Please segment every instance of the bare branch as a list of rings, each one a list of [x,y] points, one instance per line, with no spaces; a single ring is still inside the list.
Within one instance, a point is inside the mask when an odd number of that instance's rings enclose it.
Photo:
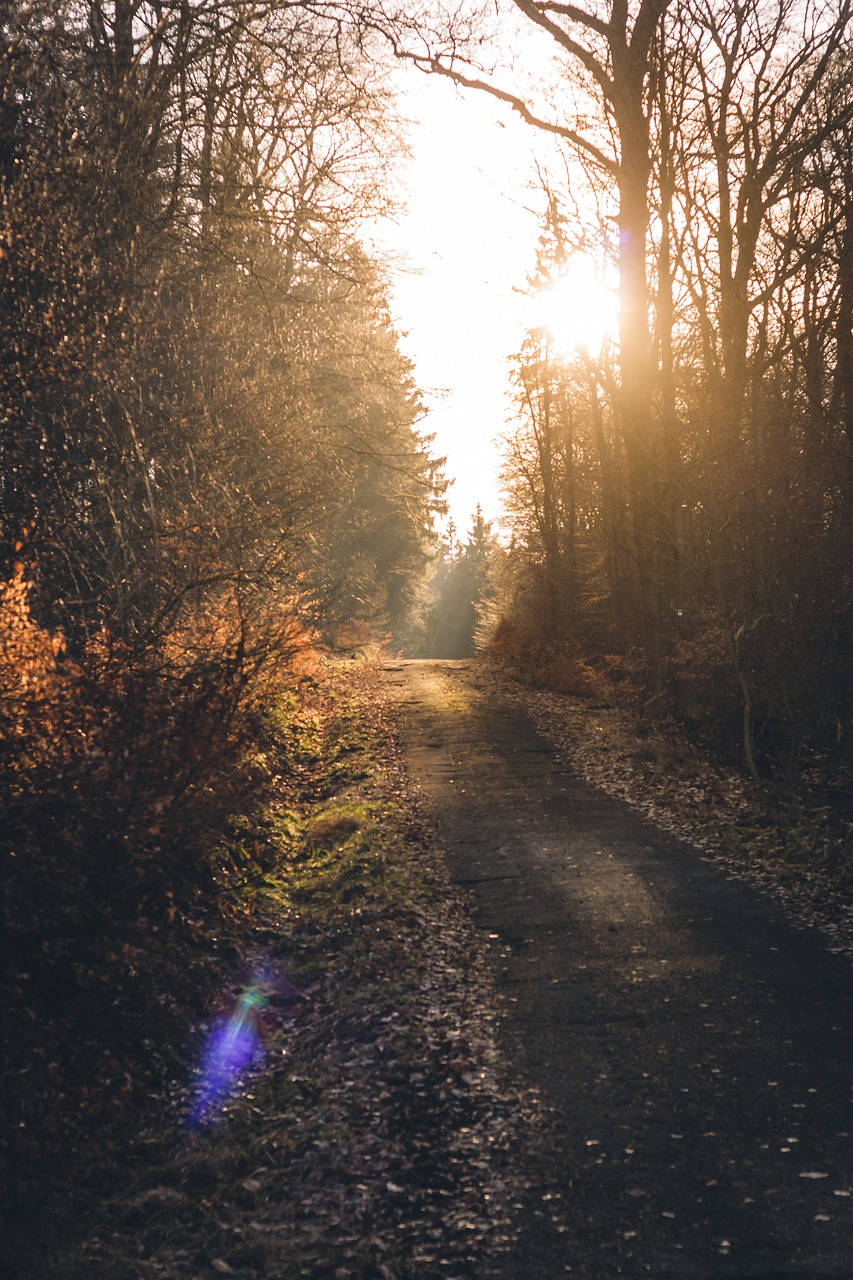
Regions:
[[[576,59],[595,79],[608,101],[612,101],[616,91],[616,87],[607,69],[595,55],[559,25],[551,20],[539,5],[530,0],[513,0],[517,8],[535,24],[545,31],[567,52]],[[576,9],[572,6],[573,11],[572,20],[602,34],[609,34],[602,29],[601,21],[581,9]]]
[[[479,78],[466,75],[454,67],[444,63],[439,56],[432,57],[408,52],[392,41],[392,46],[396,57],[402,61],[410,63],[426,74],[434,74],[446,78],[461,87],[482,92],[510,106],[528,124],[542,131],[561,138],[582,152],[608,174],[615,175],[618,171],[618,164],[612,157],[608,157],[600,148],[570,127],[546,119],[536,114],[521,97]]]

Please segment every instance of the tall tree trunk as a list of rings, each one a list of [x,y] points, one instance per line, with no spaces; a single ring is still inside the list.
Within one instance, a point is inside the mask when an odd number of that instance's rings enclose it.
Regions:
[[[646,248],[649,220],[648,186],[650,173],[649,131],[640,93],[634,99],[620,105],[617,121],[622,148],[619,181],[619,220],[620,384],[617,403],[627,467],[632,532],[636,559],[642,647],[651,666],[652,693],[661,693],[663,646],[660,603],[659,556],[662,514],[656,502],[659,457],[653,401],[654,378],[653,353],[649,322],[649,294],[647,276]]]
[[[840,236],[839,273],[839,308],[836,329],[836,359],[832,403],[843,430],[845,448],[849,456],[847,471],[848,493],[853,499],[853,180],[848,176],[843,223]]]

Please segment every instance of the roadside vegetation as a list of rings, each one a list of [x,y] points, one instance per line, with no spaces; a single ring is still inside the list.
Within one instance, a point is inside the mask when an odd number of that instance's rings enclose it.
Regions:
[[[9,1259],[49,1242],[53,1210],[86,1220],[77,1194],[100,1167],[97,1202],[140,1123],[179,1133],[197,1028],[218,999],[227,1004],[253,940],[258,879],[281,869],[292,839],[316,850],[284,878],[308,900],[309,865],[328,901],[329,925],[316,928],[317,964],[337,947],[334,904],[357,919],[364,867],[341,833],[311,842],[301,823],[343,784],[346,732],[339,738],[318,656],[400,623],[431,549],[444,483],[421,426],[423,407],[390,318],[383,270],[362,248],[360,230],[386,208],[399,133],[376,43],[356,14],[319,14],[310,4],[15,0],[0,13],[0,448],[0,1020],[0,1180]],[[382,829],[368,799],[354,801],[353,831]],[[340,884],[326,864],[334,849],[346,863]],[[92,1258],[73,1263],[88,1278]],[[129,1274],[122,1254],[113,1274]]]
[[[198,893],[126,937],[122,963],[108,957],[90,959],[90,976],[49,1019],[15,1029],[24,1062],[45,1065],[42,1079],[16,1082],[20,1113],[38,1143],[7,1148],[5,1202],[15,1237],[6,1254],[15,1276],[111,1279],[218,1274],[299,1276],[484,1276],[511,1244],[522,1129],[537,1122],[535,1099],[520,1097],[503,1077],[495,1044],[495,1006],[479,941],[446,874],[398,761],[370,662],[319,663],[294,692],[280,692],[253,751],[256,784],[252,806],[225,822],[209,863],[215,892]],[[262,991],[261,1057],[235,1088],[196,1128],[187,1128],[205,1036],[250,984]],[[61,1060],[62,1089],[50,1089],[53,1056]]]

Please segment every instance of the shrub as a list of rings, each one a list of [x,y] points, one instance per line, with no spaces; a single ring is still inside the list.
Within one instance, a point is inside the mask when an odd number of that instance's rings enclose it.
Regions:
[[[223,592],[187,610],[157,642],[136,650],[103,629],[71,657],[61,634],[42,627],[32,613],[30,585],[19,565],[0,589],[0,794],[5,819],[0,844],[0,1012],[5,1024],[0,1071],[5,1113],[1,1150],[7,1208],[42,1182],[52,1163],[63,1168],[77,1145],[104,1142],[104,1131],[165,1063],[153,1060],[145,1039],[158,1027],[158,1043],[167,1045],[183,1033],[173,1022],[164,974],[171,946],[200,936],[199,921],[216,914],[218,893],[239,865],[221,852],[221,837],[230,816],[257,808],[265,777],[258,723],[276,682],[295,681],[312,660],[312,637],[300,621],[298,599],[249,616],[236,595]],[[178,971],[175,984],[189,981]]]

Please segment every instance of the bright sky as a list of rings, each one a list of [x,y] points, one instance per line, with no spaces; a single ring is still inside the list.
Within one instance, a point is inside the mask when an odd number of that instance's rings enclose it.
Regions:
[[[447,458],[446,475],[454,481],[448,493],[450,514],[462,536],[469,530],[478,503],[489,520],[501,513],[497,437],[507,429],[509,356],[519,351],[526,329],[545,324],[552,334],[554,358],[569,358],[580,346],[594,352],[616,325],[615,295],[598,280],[596,265],[577,254],[569,274],[534,300],[522,292],[534,267],[544,199],[536,181],[535,157],[553,158],[552,146],[507,107],[482,93],[460,91],[447,80],[410,70],[401,81],[401,111],[413,122],[409,137],[411,156],[402,173],[408,208],[395,224],[385,223],[379,230],[379,242],[396,255],[400,264],[393,274],[392,306],[429,412],[427,430],[434,434],[433,452]]]
[[[489,519],[500,513],[495,438],[506,426],[507,357],[521,346],[526,301],[513,291],[522,288],[534,262],[539,220],[531,208],[537,198],[529,186],[534,140],[530,131],[511,111],[475,92],[463,95],[445,80],[412,72],[405,78],[401,109],[414,123],[409,136],[412,158],[404,168],[403,181],[408,194],[408,210],[395,225],[382,228],[382,240],[404,259],[393,277],[393,308],[404,337],[401,345],[414,364],[416,378],[430,408],[427,429],[435,434],[434,453],[447,456],[446,474],[455,480],[447,496],[459,533],[468,532],[478,502]]]

